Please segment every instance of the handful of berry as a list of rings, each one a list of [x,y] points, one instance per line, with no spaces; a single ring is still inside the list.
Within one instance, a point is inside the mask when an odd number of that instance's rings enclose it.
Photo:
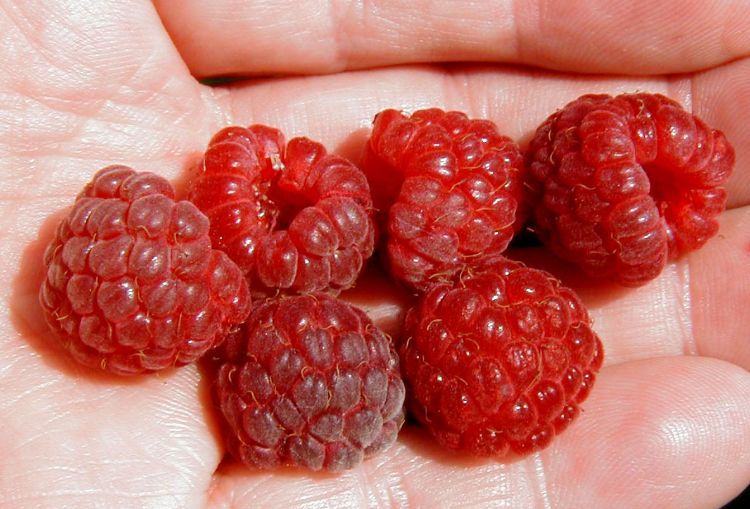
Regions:
[[[391,109],[377,114],[360,168],[306,138],[285,139],[279,130],[258,125],[222,129],[210,142],[186,201],[177,201],[172,186],[163,178],[116,165],[100,170],[79,195],[45,253],[46,277],[39,294],[48,323],[63,347],[80,363],[123,376],[155,372],[205,358],[227,448],[240,461],[260,469],[292,464],[314,470],[348,470],[394,443],[408,411],[444,448],[501,459],[542,449],[577,417],[603,362],[603,346],[580,299],[550,274],[504,257],[514,235],[526,227],[555,253],[590,276],[629,286],[643,285],[659,275],[668,260],[698,248],[719,231],[716,218],[726,206],[723,186],[734,165],[734,151],[724,136],[665,97],[648,93],[616,96],[584,95],[550,116],[538,129],[525,154],[490,122],[432,108],[407,115]],[[335,297],[355,285],[362,268],[375,250],[390,279],[417,293],[399,337],[389,338],[359,309]]]

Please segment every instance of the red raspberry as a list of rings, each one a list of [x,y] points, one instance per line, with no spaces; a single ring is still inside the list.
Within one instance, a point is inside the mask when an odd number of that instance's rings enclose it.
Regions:
[[[372,202],[366,178],[356,166],[341,157],[327,154],[323,146],[306,138],[294,138],[286,144],[281,131],[261,125],[246,127],[228,127],[218,132],[211,140],[203,158],[202,174],[192,183],[189,197],[211,220],[211,236],[214,247],[225,251],[253,281],[253,290],[264,286],[266,293],[272,294],[280,289],[296,292],[330,290],[337,291],[353,285],[366,259],[373,253],[374,233],[371,215]]]
[[[432,284],[448,280],[467,266],[473,265],[479,256],[497,254],[505,250],[520,222],[518,210],[522,192],[522,157],[516,144],[508,138],[500,135],[492,122],[485,120],[472,120],[462,113],[430,109],[415,112],[410,118],[395,110],[385,110],[376,115],[363,166],[371,185],[376,208],[387,211],[387,257],[390,271],[395,278],[418,290],[423,290]]]
[[[476,455],[501,457],[511,454],[524,454],[546,447],[555,435],[564,430],[579,413],[579,405],[588,395],[603,358],[602,343],[593,331],[586,311],[574,292],[546,273],[509,260],[499,258],[454,284],[444,283],[431,288],[407,314],[404,338],[400,350],[403,373],[410,394],[409,406],[414,415],[444,447]]]
[[[71,211],[58,227],[56,236],[45,252],[46,279],[41,286],[40,300],[50,326],[73,357],[85,365],[124,375],[155,371],[192,362],[223,339],[229,328],[245,319],[251,306],[248,286],[239,269],[224,253],[211,249],[207,218],[192,204],[186,201],[175,202],[173,188],[165,179],[150,173],[138,173],[124,166],[112,166],[100,170],[78,196]]]
[[[266,468],[288,465],[335,471],[351,468],[393,444],[404,419],[403,405],[405,390],[399,372],[398,359],[385,335],[373,325],[364,312],[323,293],[267,299],[264,304],[255,307],[242,331],[232,336],[219,351],[219,366],[213,376],[214,397],[220,410],[228,450],[238,459],[251,467]]]
[[[529,185],[538,195],[534,216],[535,232],[563,259],[576,263],[589,275],[608,278],[627,286],[643,285],[660,273],[669,257],[673,258],[700,247],[719,230],[716,217],[725,207],[726,193],[722,186],[732,172],[735,152],[722,133],[711,128],[667,97],[654,94],[625,94],[615,97],[604,95],[584,95],[550,116],[537,130],[528,150]]]

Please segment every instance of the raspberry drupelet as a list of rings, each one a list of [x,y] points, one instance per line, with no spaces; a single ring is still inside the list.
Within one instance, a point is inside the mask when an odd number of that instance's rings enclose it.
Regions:
[[[405,391],[399,370],[398,358],[388,339],[361,310],[327,294],[319,293],[271,298],[256,305],[246,324],[210,356],[214,361],[211,372],[214,398],[219,409],[226,444],[234,457],[248,466],[259,468],[294,466],[312,470],[338,471],[353,468],[365,459],[382,451],[393,443],[404,421],[403,406]]]
[[[121,375],[133,375],[191,363],[223,340],[227,332],[247,318],[251,303],[247,283],[240,270],[224,253],[211,248],[208,219],[189,201],[175,201],[173,188],[166,180],[152,173],[140,173],[124,166],[110,166],[99,171],[78,196],[72,209],[60,224],[44,256],[46,276],[40,291],[40,301],[48,323],[62,344],[76,360],[86,365]]]
[[[398,280],[419,291],[448,280],[483,256],[492,256],[503,252],[522,223],[523,181],[523,158],[516,144],[507,137],[500,135],[495,124],[487,120],[469,119],[464,113],[433,108],[419,111],[407,116],[395,110],[384,110],[376,116],[366,151],[363,167],[370,183],[376,208],[383,212],[387,264],[392,275]]]
[[[592,329],[587,312],[576,295],[548,273],[527,267],[518,262],[499,257],[453,282],[434,286],[407,312],[404,335],[399,350],[410,411],[442,446],[474,455],[501,458],[527,454],[544,448],[576,418],[592,387],[603,359],[602,343]]]
[[[702,120],[686,111],[677,102],[658,94],[639,93],[618,95],[584,95],[550,116],[536,131],[527,153],[528,183],[535,196],[532,230],[560,257],[579,266],[590,276],[609,279],[626,286],[642,285],[659,275],[668,260],[699,248],[718,231],[717,216],[725,209],[726,193],[723,187],[734,166],[734,150],[722,133],[707,126]]]
[[[294,138],[287,143],[279,130],[261,125],[253,125],[247,128],[234,126],[220,130],[211,140],[203,157],[201,174],[191,185],[189,197],[210,219],[213,246],[226,252],[250,278],[253,291],[265,294],[323,291],[337,292],[353,286],[365,261],[372,253],[374,246],[374,228],[371,215],[372,203],[368,184],[360,169],[342,157],[328,154],[321,144],[302,137]]]

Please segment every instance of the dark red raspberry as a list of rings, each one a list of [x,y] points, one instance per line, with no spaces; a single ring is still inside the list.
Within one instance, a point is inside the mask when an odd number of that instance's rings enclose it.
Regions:
[[[510,139],[499,134],[495,125],[488,120],[471,120],[463,113],[429,109],[416,112],[409,117],[395,110],[385,110],[376,115],[363,166],[371,185],[376,208],[386,211],[387,257],[390,271],[397,279],[418,290],[423,290],[433,284],[448,280],[463,269],[474,264],[478,256],[497,254],[505,250],[520,223],[519,204],[521,200],[523,159],[517,145]]]
[[[555,435],[563,431],[579,413],[579,405],[589,394],[603,359],[602,343],[591,328],[588,314],[575,294],[549,274],[506,259],[499,258],[454,284],[444,283],[431,288],[407,314],[404,338],[400,350],[403,373],[409,395],[409,407],[416,417],[444,447],[476,455],[501,457],[511,454],[524,454],[546,447]]]
[[[584,95],[550,116],[537,130],[528,150],[529,185],[537,194],[533,229],[563,259],[578,264],[588,275],[608,278],[628,287],[641,285],[658,276],[668,259],[699,248],[718,231],[717,217],[725,207],[726,193],[722,187],[734,166],[734,151],[722,133],[709,127],[674,101],[660,94],[641,94],[617,95]]]
[[[364,312],[329,295],[321,293],[268,299],[255,307],[243,329],[231,337],[219,351],[219,365],[213,376],[214,397],[220,410],[227,446],[232,455],[249,466],[267,468],[286,465],[335,471],[351,468],[393,444],[404,419],[403,406],[405,391],[399,372],[398,358],[385,335],[373,325]]]
[[[374,233],[371,215],[372,203],[368,184],[362,172],[347,160],[327,153],[322,145],[305,138],[295,138],[286,143],[280,130],[260,125],[246,127],[228,127],[218,132],[211,140],[203,158],[201,175],[192,183],[189,198],[211,219],[211,236],[214,247],[225,251],[253,281],[253,290],[265,287],[266,293],[273,294],[280,289],[292,292],[337,291],[353,285],[366,259],[373,253]]]
[[[194,205],[186,201],[175,201],[173,188],[165,179],[150,173],[138,173],[124,166],[112,166],[100,170],[78,196],[71,211],[61,223],[45,254],[46,278],[41,287],[40,300],[49,324],[75,359],[86,365],[123,375],[155,371],[192,362],[223,339],[228,330],[245,319],[250,309],[250,297],[247,284],[238,267],[222,252],[211,249],[208,220]]]

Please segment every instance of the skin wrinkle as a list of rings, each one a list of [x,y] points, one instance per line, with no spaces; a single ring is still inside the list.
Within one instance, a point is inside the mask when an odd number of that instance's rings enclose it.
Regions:
[[[537,497],[540,502],[543,509],[551,509],[552,507],[549,495],[549,490],[547,484],[545,469],[544,458],[542,453],[538,452],[532,457],[531,462],[533,465],[534,477],[534,481],[536,488]]]
[[[403,489],[402,483],[399,481],[398,477],[393,474],[387,475],[387,486],[386,488],[387,500],[390,504],[385,507],[409,507],[411,506],[409,497],[407,491]]]
[[[13,150],[12,156],[22,155],[26,157],[40,156],[51,151],[59,151],[62,144],[75,138],[80,135],[86,122],[86,113],[75,114],[61,109],[53,108],[41,101],[24,96],[25,101],[36,103],[46,109],[46,116],[44,111],[29,111],[29,103],[24,104],[19,110],[23,110],[25,114],[16,117],[7,124],[9,128],[13,124],[20,129],[7,132],[7,137],[13,140],[14,138],[23,143],[25,150]],[[33,134],[29,133],[29,123],[33,121],[37,125],[41,124],[40,119],[50,122],[49,114],[50,111],[63,114],[58,123],[63,125],[66,129],[59,131],[65,134],[56,139],[40,141]],[[28,118],[30,113],[34,113],[33,118]]]
[[[96,78],[96,70],[83,65],[71,66],[66,65],[65,58],[69,58],[56,45],[51,48],[44,44],[33,44],[35,36],[40,38],[46,33],[43,29],[33,32],[33,27],[28,27],[34,34],[34,36],[26,37],[37,49],[36,56],[41,57],[45,68],[57,70],[60,72],[60,78],[64,79],[65,83],[69,86],[68,90],[74,93],[78,93],[78,87],[82,84],[81,81],[89,81]],[[29,88],[34,85],[24,81],[19,83],[20,87],[19,91],[25,89]],[[56,29],[62,31],[64,25],[69,28],[71,27],[61,19],[59,28],[55,23]],[[53,79],[58,77],[53,74],[52,77],[51,85],[57,84]],[[75,66],[75,71],[69,68]],[[33,62],[38,65],[41,62]],[[62,63],[59,59],[63,59]]]
[[[2,46],[3,52],[8,50],[4,48],[15,49],[19,49],[22,47],[36,47],[41,46],[34,44],[35,40],[27,35],[29,32],[37,36],[39,33],[26,27],[24,21],[28,21],[28,17],[18,11],[22,10],[16,2],[4,3],[0,6],[0,10],[6,14],[5,19],[11,22],[19,34],[27,44],[23,45],[15,41],[15,44]],[[10,79],[14,79],[13,83],[18,80],[18,76],[12,73],[5,74]],[[49,66],[55,67],[56,63],[48,61]],[[45,56],[42,51],[38,51],[43,58]],[[26,52],[22,52],[26,55]]]
[[[188,447],[186,451],[181,451],[181,454],[186,454],[195,464],[200,466],[205,471],[215,470],[216,466],[213,461],[192,448]],[[163,465],[168,468],[176,468],[180,476],[186,481],[192,481],[192,473],[193,465],[184,465],[178,462],[164,460]],[[182,442],[189,445],[191,440],[190,433],[190,427],[187,425],[178,427],[182,432],[176,434],[174,426],[168,426],[170,429],[169,437],[178,439]],[[203,484],[210,485],[210,479]],[[196,422],[195,424],[201,425],[201,423]],[[216,455],[220,459],[220,455]]]
[[[514,488],[512,480],[508,474],[509,467],[516,470],[515,475],[524,477],[523,487],[527,488],[531,486],[537,487],[537,479],[536,472],[530,472],[528,468],[519,469],[512,465],[508,465],[501,462],[497,462],[489,459],[487,468],[478,470],[475,475],[476,479],[475,483],[478,487],[477,490],[482,495],[477,495],[476,499],[472,501],[473,505],[480,507],[493,504],[498,504],[503,507],[514,507],[513,495],[518,496],[517,489]],[[492,489],[486,489],[482,488],[482,476],[492,477],[498,481],[492,483]],[[530,465],[538,460],[535,455],[523,461],[523,465]],[[537,498],[536,494],[530,494],[527,489],[525,494],[534,499]]]
[[[690,257],[685,261],[680,263],[678,266],[682,267],[682,271],[678,271],[678,275],[683,276],[678,279],[677,284],[679,291],[678,300],[678,313],[682,321],[680,322],[684,346],[684,354],[689,355],[697,355],[698,351],[697,342],[692,325],[695,319],[695,307],[693,306],[694,292],[692,287],[691,266]]]
[[[494,491],[488,490],[482,496],[477,498],[475,505],[479,507],[486,507],[491,505],[493,507],[502,507],[513,508],[512,498],[510,495],[511,490],[508,477],[505,471],[505,465],[499,464],[492,469],[492,473],[497,475],[497,481],[493,483]]]
[[[163,76],[159,78],[163,83],[158,86],[153,86],[143,90],[132,89],[128,83],[142,83],[141,79],[136,79],[141,75],[151,76],[155,74],[145,69],[160,59],[156,56],[157,48],[153,48],[144,59],[138,61],[132,70],[130,65],[121,65],[119,68],[128,74],[116,73],[120,79],[112,81],[111,89],[102,94],[100,98],[92,100],[89,96],[85,102],[91,106],[81,112],[81,101],[79,97],[61,100],[72,106],[77,106],[76,116],[104,117],[103,110],[109,106],[116,103],[111,97],[126,97],[129,92],[145,92],[150,95],[146,98],[138,97],[138,102],[142,104],[148,104],[152,98],[161,96],[163,90],[173,79],[169,76]],[[67,72],[67,67],[59,64],[59,50],[55,48],[56,54],[47,56],[45,50],[37,53],[47,57],[49,66]],[[80,72],[75,74],[77,86],[71,89],[71,93],[80,94]],[[81,66],[89,68],[92,74],[96,74],[98,69],[86,65],[85,60],[80,62]],[[78,123],[78,132],[70,132],[69,136],[74,139],[84,126]],[[76,39],[87,39],[85,31],[76,31],[81,36]],[[126,51],[121,50],[121,54],[128,56]],[[61,23],[67,25],[64,18]],[[123,64],[128,63],[124,58]],[[122,101],[123,106],[128,102]],[[33,101],[39,101],[35,97]],[[94,93],[98,90],[93,88]],[[115,90],[119,85],[119,89]]]
[[[84,488],[68,489],[54,489],[45,493],[49,493],[52,497],[69,496],[91,496],[96,495],[99,499],[103,495],[113,495],[124,498],[131,499],[143,496],[146,498],[167,496],[169,498],[175,498],[175,494],[167,489],[159,489],[143,492],[139,490],[146,486],[160,486],[164,484],[160,481],[161,476],[156,476],[152,475],[144,478],[154,477],[157,482],[149,483],[135,483],[140,487],[138,491],[126,491],[119,489],[115,486],[110,486],[104,489],[96,488],[82,489]],[[97,459],[92,461],[87,462],[87,467],[80,470],[83,474],[95,472],[99,468],[103,466],[108,466],[120,469],[125,466],[136,465],[142,465],[143,461],[131,461],[127,460],[117,461],[102,460]],[[39,468],[34,471],[35,476],[48,471],[59,471],[67,473],[78,472],[78,470],[71,468],[66,468],[61,466],[56,468]],[[15,496],[10,500],[21,500],[27,498],[23,496]],[[63,478],[58,478],[58,482],[66,480]],[[43,465],[43,461],[38,462]]]
[[[405,492],[410,495],[405,507],[439,505],[445,506],[447,500],[459,500],[463,507],[486,507],[486,503],[500,504],[505,507],[527,506],[531,496],[532,477],[526,466],[528,460],[507,464],[493,460],[474,460],[467,458],[457,458],[454,454],[431,447],[432,451],[425,458],[417,457],[405,467],[391,467],[402,474],[401,479]],[[420,492],[419,488],[428,480],[434,484],[436,490],[430,493]],[[413,437],[420,433],[413,425],[406,432]],[[433,454],[441,458],[437,463],[432,461]],[[461,477],[455,475],[456,467],[462,473]],[[419,439],[428,444],[428,438]]]
[[[378,491],[375,498],[381,502],[381,507],[409,507],[409,502],[408,492],[404,488],[403,484],[398,477],[393,473],[389,473],[378,484]],[[386,467],[381,459],[379,461],[380,465],[372,470],[376,472],[382,471]]]
[[[66,130],[66,139],[71,140],[78,139],[92,122],[96,125],[96,118],[109,116],[104,111],[116,109],[116,105],[131,106],[124,102],[120,103],[112,99],[104,98],[91,101],[90,99],[85,102],[91,106],[84,111],[80,111],[81,102],[77,103],[79,111],[72,112],[75,100],[71,98],[64,98],[55,102],[59,104],[48,104],[37,97],[30,97],[26,96],[27,100],[37,102],[50,109],[64,113],[71,113],[79,120],[75,122],[72,130]],[[144,90],[148,95],[145,102],[149,102],[154,98],[161,97],[163,91],[173,80],[164,76],[162,85],[155,90]],[[138,65],[131,73],[134,78],[142,73],[146,66],[150,65],[150,60],[154,57],[150,57]],[[142,92],[131,88],[125,84],[121,84],[119,92],[115,95],[125,98],[129,92]],[[124,121],[126,125],[142,128],[143,118],[138,119],[128,119]],[[65,138],[54,142],[58,145],[65,144]],[[111,118],[107,124],[113,130]],[[34,147],[39,147],[39,143],[35,141]],[[90,117],[84,121],[84,115]],[[126,107],[122,111],[130,111]],[[49,146],[41,146],[49,150]],[[90,149],[86,149],[86,153],[90,153]],[[145,108],[141,111],[148,112]],[[188,115],[187,111],[182,115]],[[42,98],[51,96],[40,96]],[[32,118],[39,118],[38,115]]]
[[[687,306],[689,310],[691,300],[689,296],[685,295],[686,285],[689,285],[689,277],[687,282],[683,282],[683,275],[687,277],[686,273],[688,269],[682,261],[678,261],[665,268],[665,272],[669,272],[668,286],[664,289],[669,291],[669,295],[663,295],[660,301],[661,305],[657,308],[664,316],[656,316],[653,322],[657,324],[664,324],[664,330],[663,334],[675,340],[675,355],[689,353],[690,345],[695,343],[691,338],[691,327],[685,322],[689,315],[685,315],[684,311]],[[668,319],[671,315],[672,320]]]
[[[15,406],[29,397],[54,386],[57,382],[56,380],[52,380],[44,382],[32,386],[24,390],[20,394],[14,395],[6,395],[0,403],[0,409],[7,409]],[[11,371],[12,367],[18,363],[17,357],[15,360],[10,363],[8,367],[0,371],[0,376],[5,376],[5,374]]]
[[[527,57],[526,45],[524,41],[522,26],[524,24],[541,26],[540,14],[541,6],[537,4],[523,0],[511,0],[511,6],[509,12],[512,16],[511,23],[513,27],[513,33],[512,37],[513,45],[511,52],[516,54],[521,62],[526,61]],[[520,13],[534,9],[533,13],[527,13],[526,18]]]
[[[155,464],[164,466],[163,471],[170,472],[170,480],[174,480],[176,476],[184,487],[182,492],[177,492],[172,488],[166,488],[162,491],[154,492],[160,495],[170,495],[176,498],[180,496],[186,497],[190,495],[195,491],[202,492],[202,490],[197,489],[195,485],[200,483],[195,480],[191,466],[181,464],[174,460],[179,459],[166,456]],[[153,475],[155,482],[153,482],[158,485],[163,484],[159,475]],[[137,497],[137,491],[131,495]]]
[[[467,107],[470,114],[470,118],[477,118],[482,119],[489,118],[491,109],[489,104],[490,98],[487,94],[484,94],[473,92],[474,88],[471,78],[466,73],[462,73],[463,85],[464,90],[467,100]],[[500,125],[496,123],[496,125],[500,134],[504,134],[501,130]]]
[[[103,466],[108,465],[117,467],[118,470],[122,469],[122,465],[129,464],[139,465],[144,462],[141,460],[109,460],[105,457],[103,461],[98,455],[92,457],[95,458],[91,463],[94,468],[86,470],[90,472],[94,472],[98,470]],[[169,499],[174,499],[174,494],[169,494],[171,493],[167,487],[162,490],[150,490],[152,491],[143,493],[148,497],[165,494],[170,495]],[[140,493],[139,491],[122,491],[114,490],[118,496],[126,496],[131,499],[138,497]],[[159,455],[158,451],[154,451],[154,454],[151,454],[152,457],[161,458],[160,462],[167,466],[169,466],[163,455]],[[108,392],[101,394],[102,401],[106,402],[110,400]],[[55,420],[61,419],[64,413],[65,412],[54,412]],[[163,482],[153,483],[149,482],[145,485],[166,485]],[[47,420],[45,427],[45,431],[50,427],[54,428],[54,426],[49,426],[51,421]],[[138,469],[148,473],[149,468],[140,468]],[[181,475],[186,481],[189,481],[189,476]],[[172,468],[167,468],[162,471],[165,472],[169,472]],[[75,494],[74,492],[66,491],[66,494]],[[187,467],[182,471],[190,471]],[[185,506],[181,503],[176,504],[183,507]],[[146,464],[151,466],[151,461]],[[186,482],[185,485],[189,485],[191,483]],[[72,406],[76,406],[74,401]],[[159,474],[159,478],[164,474]],[[98,483],[92,483],[92,485],[96,485]],[[49,436],[45,433],[45,437]],[[91,455],[91,452],[86,455]]]
[[[355,507],[363,507],[367,506],[370,507],[378,500],[374,489],[370,488],[370,486],[377,486],[377,483],[373,483],[370,479],[368,469],[364,468],[360,468],[350,473],[358,480],[355,483],[359,497],[358,503]]]
[[[205,106],[211,113],[208,117],[213,120],[214,125],[213,128],[218,131],[215,127],[229,125],[233,123],[235,118],[234,109],[234,105],[231,94],[227,87],[220,87],[200,86],[199,91],[202,101]],[[247,118],[254,118],[251,109]],[[205,144],[207,145],[210,138],[210,134],[206,137]]]
[[[245,505],[242,501],[246,499],[253,499],[253,495],[255,491],[263,492],[262,487],[265,485],[269,484],[268,479],[263,479],[259,482],[256,482],[257,484],[253,490],[253,484],[248,484],[247,488],[242,491],[240,495],[237,495],[234,489],[232,489],[232,497],[229,502],[231,506],[241,507]]]
[[[694,113],[693,94],[693,82],[692,78],[677,75],[675,76],[667,76],[666,81],[666,95],[672,98],[682,105],[682,106],[687,112]]]
[[[352,19],[355,26],[362,26],[362,13],[361,9],[356,9],[361,0],[356,0],[349,2],[347,8],[341,9],[340,0],[330,0],[328,3],[328,10],[330,22],[329,29],[329,37],[333,44],[332,53],[333,53],[331,66],[337,71],[344,70],[349,66],[351,57],[352,35],[349,31],[351,28]]]
[[[443,90],[443,94],[445,98],[445,104],[458,104],[457,108],[448,108],[451,109],[457,109],[466,108],[469,116],[471,117],[475,114],[470,107],[469,91],[465,73],[449,65],[442,65],[441,67],[444,71]]]

